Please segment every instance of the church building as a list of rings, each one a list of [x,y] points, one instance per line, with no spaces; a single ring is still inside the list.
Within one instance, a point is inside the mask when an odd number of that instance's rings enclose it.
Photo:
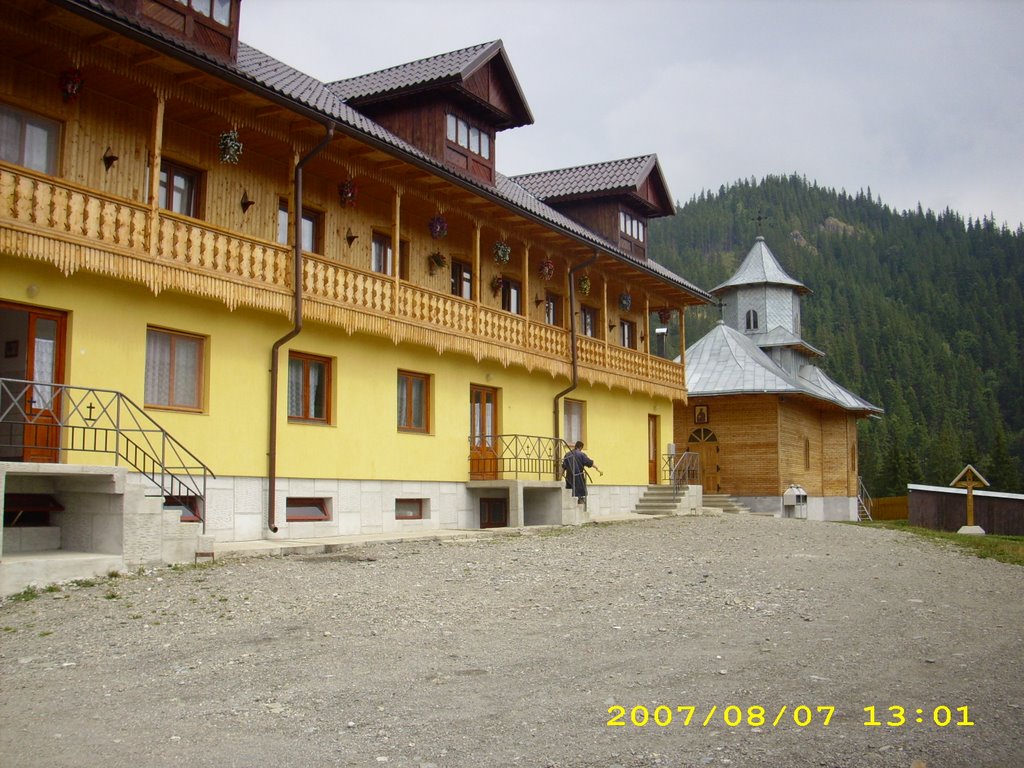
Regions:
[[[733,276],[709,292],[719,300],[723,315],[717,326],[685,351],[689,401],[675,410],[676,434],[687,434],[686,450],[698,454],[705,499],[717,493],[730,496],[753,512],[822,520],[858,520],[860,502],[857,456],[857,420],[882,413],[881,409],[837,384],[813,362],[825,354],[801,338],[801,299],[810,289],[787,274],[760,235]]]

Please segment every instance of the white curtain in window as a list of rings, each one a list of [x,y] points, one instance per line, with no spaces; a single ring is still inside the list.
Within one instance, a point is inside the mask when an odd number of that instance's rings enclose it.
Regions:
[[[301,359],[291,358],[288,364],[288,417],[303,418],[303,362]]]
[[[309,371],[310,413],[310,417],[321,419],[325,418],[325,385],[326,381],[325,370],[325,364],[311,361],[308,367]]]
[[[413,426],[420,428],[424,428],[426,423],[425,416],[425,401],[426,403],[425,388],[426,382],[422,379],[416,378],[411,380],[412,386],[413,412]]]
[[[14,115],[0,108],[0,157],[3,161],[15,164],[21,164],[21,121]]]
[[[147,336],[145,388],[145,400],[147,404],[165,405],[170,403],[170,382],[171,340],[167,334],[149,330]]]
[[[34,344],[34,361],[33,380],[40,382],[52,382],[54,377],[56,341],[36,337]],[[53,392],[51,387],[35,386],[33,395],[34,399],[33,407],[37,409],[49,409],[52,404]]]
[[[571,445],[582,439],[583,403],[568,400],[564,402],[564,430],[565,440]]]
[[[51,144],[53,139],[52,132],[43,126],[29,122],[25,128],[25,156],[24,163],[26,167],[46,173],[54,173],[51,161]]]
[[[176,336],[174,354],[174,406],[199,407],[198,391],[200,375],[200,340]]]

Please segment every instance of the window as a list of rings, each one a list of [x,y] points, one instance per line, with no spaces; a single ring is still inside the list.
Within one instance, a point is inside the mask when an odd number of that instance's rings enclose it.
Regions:
[[[291,351],[288,363],[288,419],[327,423],[330,419],[331,359]]]
[[[371,262],[371,267],[373,271],[381,274],[389,275],[393,274],[392,270],[393,264],[393,256],[392,241],[390,236],[376,232],[374,232],[372,239]]]
[[[286,200],[281,199],[279,203],[277,237],[278,244],[287,244],[289,240],[289,219],[288,204]]]
[[[578,441],[584,441],[584,431],[585,403],[581,401],[566,399],[564,402],[564,427],[563,432],[565,441],[571,445]]]
[[[427,433],[429,429],[429,417],[430,377],[425,374],[402,371],[398,371],[397,401],[398,427],[400,431]]]
[[[521,314],[521,284],[517,281],[505,277],[502,282],[501,295],[502,309],[515,314]]]
[[[486,130],[470,124],[461,118],[449,113],[447,119],[446,137],[448,141],[461,147],[485,159],[490,159],[490,136]]]
[[[620,231],[625,235],[641,243],[645,241],[645,233],[646,225],[644,221],[625,211],[620,211]]]
[[[182,5],[191,7],[196,14],[206,17],[210,17],[219,24],[226,26],[230,26],[231,16],[231,0],[176,0]]]
[[[804,462],[805,470],[809,470],[811,467],[811,448],[809,438],[805,438],[804,443]]]
[[[322,253],[322,216],[319,212],[304,208],[302,211],[301,234],[302,242],[301,247],[304,252],[315,253]]]
[[[202,176],[200,171],[165,160],[161,162],[158,206],[182,215],[198,217],[199,213],[199,195],[200,183]]]
[[[146,406],[200,410],[202,406],[204,339],[200,337],[157,329],[149,328],[147,332],[145,375],[145,402]]]
[[[754,310],[751,309],[746,312],[745,319],[745,324],[746,330],[758,330],[758,313]]]
[[[165,510],[174,510],[179,512],[179,516],[180,522],[201,522],[202,518],[200,512],[201,498],[194,496],[165,496],[163,506]]]
[[[580,332],[584,335],[590,337],[596,337],[596,330],[598,326],[598,309],[583,305],[580,310],[581,322],[581,328]]]
[[[472,300],[472,272],[471,267],[468,263],[461,261],[453,260],[451,264],[451,294],[467,300]]]
[[[623,347],[632,349],[636,349],[636,343],[637,339],[636,330],[636,323],[628,320],[620,320],[621,338],[621,342]]]
[[[56,174],[60,124],[55,121],[0,103],[0,160],[52,175]]]
[[[398,520],[418,520],[424,517],[423,511],[424,499],[395,499],[395,518]]]
[[[286,502],[286,522],[321,521],[330,519],[327,499],[321,498],[295,497],[287,497]]]
[[[547,293],[545,297],[545,322],[552,326],[562,327],[562,297],[556,294],[551,293]]]

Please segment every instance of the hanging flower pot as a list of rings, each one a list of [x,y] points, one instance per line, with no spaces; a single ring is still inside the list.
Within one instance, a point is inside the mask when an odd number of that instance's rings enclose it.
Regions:
[[[440,239],[445,237],[448,233],[448,229],[446,220],[444,216],[438,213],[429,220],[429,230],[433,239]]]
[[[578,290],[581,295],[586,296],[590,294],[591,288],[591,281],[588,275],[582,275],[579,279],[577,285]]]
[[[447,264],[447,258],[439,251],[434,251],[428,255],[428,266],[430,275],[434,275],[439,268],[444,268]]]
[[[493,295],[496,296],[500,293],[503,287],[504,282],[504,278],[500,275],[495,277],[491,280],[490,287]]]
[[[79,94],[83,81],[82,75],[79,69],[76,68],[63,71],[60,75],[59,80],[59,87],[65,102],[72,102]]]
[[[218,141],[221,163],[237,164],[241,156],[243,147],[236,130],[233,129],[220,133]]]
[[[627,312],[631,310],[632,299],[631,295],[627,292],[622,292],[619,297],[619,306],[621,310]]]
[[[672,310],[667,308],[663,308],[656,311],[659,319],[662,324],[667,324],[671,321],[672,317]]]
[[[553,278],[555,271],[555,263],[549,258],[545,258],[540,261],[538,272],[542,280],[547,281],[551,280]]]
[[[497,264],[506,264],[509,262],[511,255],[511,247],[505,240],[499,240],[494,244],[493,251],[493,255],[494,259]]]
[[[354,180],[350,179],[339,183],[338,190],[340,202],[343,207],[355,207],[358,189]]]

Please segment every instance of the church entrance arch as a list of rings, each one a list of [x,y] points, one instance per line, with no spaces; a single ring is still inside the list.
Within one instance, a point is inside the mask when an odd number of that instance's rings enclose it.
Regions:
[[[690,434],[687,444],[687,450],[699,454],[703,489],[706,493],[717,493],[720,489],[720,467],[718,462],[719,452],[719,443],[714,431],[705,427],[700,427]]]

